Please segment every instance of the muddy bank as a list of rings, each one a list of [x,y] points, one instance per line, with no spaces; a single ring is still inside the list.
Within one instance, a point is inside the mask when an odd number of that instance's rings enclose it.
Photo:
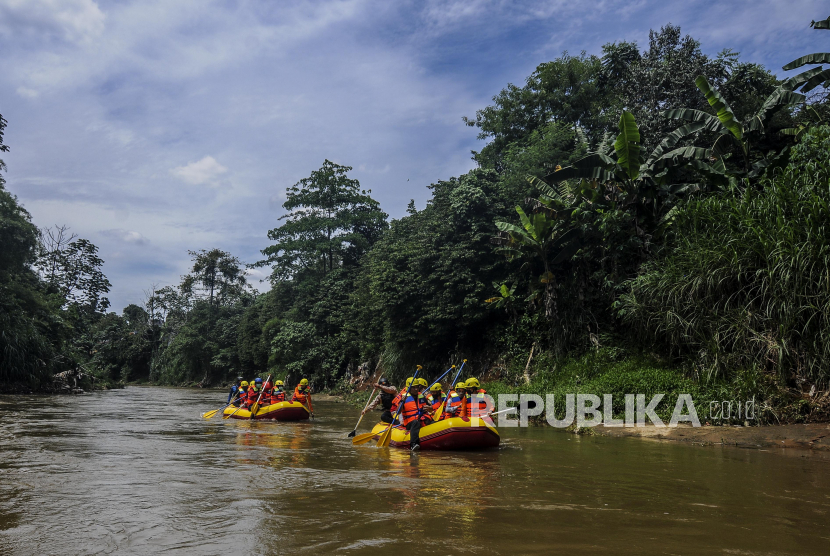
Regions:
[[[654,440],[665,440],[692,443],[702,445],[725,445],[749,448],[795,448],[830,452],[830,423],[812,423],[808,424],[777,425],[751,427],[733,426],[705,426],[696,428],[689,425],[670,428],[650,426],[629,428],[597,426],[592,429],[595,434],[612,437],[636,437]]]

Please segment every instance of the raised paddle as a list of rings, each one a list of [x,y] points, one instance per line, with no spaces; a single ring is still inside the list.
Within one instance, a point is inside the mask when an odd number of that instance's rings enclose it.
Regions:
[[[398,417],[404,405],[405,396],[403,396],[391,423],[380,436],[377,442],[377,446],[384,447],[389,445],[391,438],[391,432]],[[410,383],[410,387],[414,382],[422,368],[422,365],[417,365],[417,369],[412,378],[413,379]],[[408,393],[408,387],[407,389],[407,395]]]
[[[446,407],[447,400],[449,399],[449,393],[455,386],[456,381],[460,375],[465,365],[466,365],[467,359],[464,359],[461,366],[452,381],[448,388],[447,395],[446,395],[443,403],[439,407],[435,414],[436,415],[435,419],[439,420]]]
[[[375,387],[370,395],[366,405],[361,413],[361,415],[353,431],[349,433],[347,437],[350,438],[355,437],[357,428],[359,425],[363,417],[365,412],[368,408],[373,399],[374,395],[377,390],[377,387]]]
[[[259,403],[266,389],[263,387],[256,401],[251,408],[250,420],[253,420],[259,408]],[[269,383],[272,376],[270,373],[264,384]]]

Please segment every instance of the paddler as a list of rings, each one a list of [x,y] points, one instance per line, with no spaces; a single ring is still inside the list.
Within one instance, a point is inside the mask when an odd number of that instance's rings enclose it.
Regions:
[[[488,407],[487,401],[485,397],[486,390],[480,387],[479,381],[475,378],[469,378],[465,384],[467,395],[467,416],[482,416],[487,411]]]
[[[402,423],[406,429],[410,431],[410,449],[413,451],[420,449],[420,441],[419,434],[421,427],[431,424],[433,421],[430,416],[432,413],[432,408],[429,403],[420,391],[420,386],[417,382],[413,382],[408,390],[408,394],[403,401],[403,406],[401,415]]]
[[[238,397],[241,384],[243,381],[243,377],[237,377],[236,381],[231,385],[229,394],[227,404],[229,404]]]
[[[430,388],[431,399],[431,404],[433,411],[437,411],[444,401],[445,398],[443,392],[441,383],[434,383]]]
[[[262,378],[257,377],[249,386],[247,393],[245,404],[245,409],[250,408],[257,402],[260,393],[262,389]]]
[[[413,377],[409,377],[405,382],[405,385],[395,397],[392,402],[391,411],[393,413],[397,412],[400,404],[404,396],[406,396],[408,390],[415,380]]]
[[[454,389],[451,389],[447,396],[446,404],[444,412],[442,414],[442,419],[449,419],[449,418],[461,416],[462,406],[466,398],[466,383],[463,381],[457,383]]]
[[[311,403],[311,390],[307,379],[303,378],[295,389],[291,401],[298,402],[306,406],[309,412],[313,414],[313,409]]]
[[[373,384],[373,388],[380,390],[380,394],[376,397],[374,401],[362,411],[362,415],[376,408],[380,404],[383,410],[380,420],[385,423],[392,423],[393,419],[392,408],[393,402],[396,398],[396,390],[389,382],[388,378],[382,377],[378,382]]]
[[[271,404],[283,402],[285,401],[286,393],[284,387],[284,382],[278,379],[275,383],[271,393]]]

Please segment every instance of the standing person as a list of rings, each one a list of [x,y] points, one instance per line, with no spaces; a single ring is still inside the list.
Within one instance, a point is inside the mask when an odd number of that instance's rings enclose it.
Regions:
[[[444,411],[442,414],[442,419],[448,419],[454,417],[458,417],[462,415],[462,407],[466,398],[466,382],[458,382],[453,390],[452,388],[447,395],[446,404]]]
[[[244,378],[240,376],[241,377],[237,377],[236,381],[231,385],[229,394],[227,404],[230,404],[238,395],[239,389]]]
[[[431,398],[432,398],[431,404],[433,411],[437,411],[439,407],[443,404],[445,398],[442,389],[442,385],[439,383],[435,383],[430,389]]]
[[[371,404],[364,409],[361,414],[363,415],[367,412],[372,410],[380,404],[383,410],[380,420],[385,423],[391,424],[393,420],[392,408],[393,402],[396,398],[396,390],[384,376],[378,382],[372,385],[376,389],[380,390],[380,393]]]
[[[420,393],[420,386],[416,383],[412,383],[408,394],[403,401],[403,407],[401,415],[403,424],[406,429],[410,431],[410,449],[413,451],[420,449],[420,443],[419,434],[421,427],[432,423],[430,416],[432,413],[432,408],[429,404],[424,396]]]

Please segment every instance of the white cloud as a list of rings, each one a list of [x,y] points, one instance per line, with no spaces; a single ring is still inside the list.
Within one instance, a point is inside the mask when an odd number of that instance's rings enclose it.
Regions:
[[[198,161],[190,163],[184,166],[177,167],[170,170],[171,174],[190,184],[197,185],[201,185],[205,184],[212,185],[217,185],[219,177],[229,170],[220,164],[211,156],[206,156]]]
[[[105,236],[127,243],[142,245],[149,243],[149,240],[140,233],[136,231],[132,231],[123,229],[111,229],[107,230],[102,230],[100,233]]]
[[[39,96],[39,92],[35,90],[24,87],[18,87],[16,91],[21,97],[32,99]]]
[[[105,25],[105,16],[96,3],[92,0],[0,0],[0,33],[35,38],[57,38],[69,42],[88,42],[99,36],[103,32]]]

